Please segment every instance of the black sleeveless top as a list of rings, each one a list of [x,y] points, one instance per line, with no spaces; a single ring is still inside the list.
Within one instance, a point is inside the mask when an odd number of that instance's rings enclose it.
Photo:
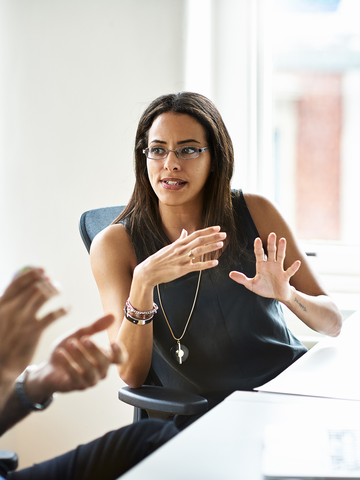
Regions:
[[[152,367],[163,386],[193,392],[209,398],[218,396],[223,397],[236,390],[250,390],[271,380],[307,351],[306,349],[292,334],[286,326],[281,305],[278,301],[258,296],[229,278],[229,271],[234,270],[240,271],[252,278],[255,274],[255,259],[253,251],[254,239],[259,236],[241,191],[232,198],[238,216],[242,219],[242,227],[248,239],[247,254],[234,262],[226,258],[227,248],[221,256],[217,267],[203,271],[197,301],[188,327],[181,343],[189,349],[189,357],[180,366],[172,357],[169,350],[177,344],[171,334],[161,310],[157,290],[154,288],[154,301],[159,305],[159,309],[153,320],[154,339]],[[184,330],[194,299],[198,278],[198,272],[194,272],[166,284],[160,284],[161,297],[164,309],[175,336],[179,338]]]

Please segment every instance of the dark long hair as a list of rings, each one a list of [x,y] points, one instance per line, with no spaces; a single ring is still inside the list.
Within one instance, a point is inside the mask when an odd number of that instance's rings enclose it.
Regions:
[[[189,115],[197,120],[205,130],[208,144],[211,148],[212,168],[204,188],[204,199],[202,216],[204,228],[213,225],[220,225],[223,231],[227,231],[228,247],[231,251],[237,249],[239,240],[236,235],[235,221],[231,198],[231,192],[230,181],[232,177],[234,164],[234,156],[232,142],[221,116],[214,104],[207,98],[200,94],[188,92],[159,96],[147,107],[140,119],[136,135],[135,146],[135,169],[136,181],[133,193],[128,204],[120,215],[115,219],[113,223],[123,222],[130,235],[139,261],[144,259],[170,242],[163,231],[158,206],[158,199],[150,183],[147,172],[147,160],[143,151],[148,145],[148,133],[156,117],[164,113],[169,112]]]

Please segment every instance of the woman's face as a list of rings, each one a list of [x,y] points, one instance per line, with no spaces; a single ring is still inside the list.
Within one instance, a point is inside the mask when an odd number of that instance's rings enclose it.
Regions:
[[[197,158],[187,159],[181,159],[177,157],[175,152],[169,152],[166,158],[159,160],[147,159],[147,166],[148,176],[152,187],[161,203],[167,205],[190,206],[198,202],[202,202],[204,187],[211,170],[211,155],[210,150],[205,150]],[[179,147],[190,146],[201,148],[209,147],[206,137],[206,132],[202,125],[190,115],[171,112],[166,112],[155,119],[148,133],[148,147],[158,147],[173,150]]]

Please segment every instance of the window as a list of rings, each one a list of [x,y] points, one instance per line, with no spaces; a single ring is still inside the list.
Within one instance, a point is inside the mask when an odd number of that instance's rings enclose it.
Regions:
[[[360,25],[357,20],[360,14],[360,3],[356,0],[317,1],[303,0],[274,0],[272,14],[273,122],[275,199],[306,249],[315,268],[321,275],[325,285],[337,302],[344,314],[360,308],[360,261],[359,257],[360,235],[359,209],[360,205],[360,162],[358,151],[360,116]]]
[[[357,158],[357,126],[360,120],[360,24],[353,20],[360,15],[360,4],[357,0],[321,1],[290,0],[286,1],[275,1],[273,32],[273,47],[274,153],[276,177],[275,197],[292,222],[298,237],[304,240],[318,240],[356,245],[360,244],[359,222],[355,222],[357,207],[360,203],[360,193],[356,183],[360,173],[360,163]]]
[[[218,107],[230,132],[235,147],[235,171],[232,187],[260,193],[275,201],[300,240],[315,269],[321,276],[325,287],[338,304],[345,317],[351,312],[360,308],[360,223],[357,219],[360,206],[360,162],[358,146],[360,115],[360,0],[187,0],[188,10],[187,48],[185,55],[187,75],[185,89],[194,90],[209,96]],[[206,21],[191,27],[191,19],[203,16]]]

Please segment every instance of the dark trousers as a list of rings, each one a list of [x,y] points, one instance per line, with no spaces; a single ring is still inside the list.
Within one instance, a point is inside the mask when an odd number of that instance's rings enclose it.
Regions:
[[[102,437],[87,444],[79,446],[74,450],[55,458],[22,470],[9,474],[9,479],[16,480],[114,480],[178,433],[179,429],[170,421],[154,420],[141,421],[108,433]]]

